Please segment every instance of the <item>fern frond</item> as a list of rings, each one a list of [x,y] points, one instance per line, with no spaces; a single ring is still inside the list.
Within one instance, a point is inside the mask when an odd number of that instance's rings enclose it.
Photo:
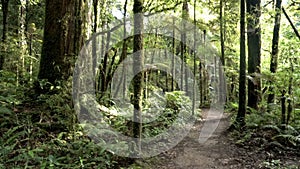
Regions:
[[[286,134],[296,135],[300,134],[299,133],[294,127],[290,125],[286,125],[286,131],[285,129]]]
[[[297,146],[297,142],[298,138],[295,136],[288,134],[282,134],[275,136],[271,139],[276,140],[280,142],[287,142],[293,145],[293,146]]]
[[[281,130],[278,126],[274,125],[264,125],[262,128],[266,130],[269,130],[276,131],[277,134],[281,133]]]

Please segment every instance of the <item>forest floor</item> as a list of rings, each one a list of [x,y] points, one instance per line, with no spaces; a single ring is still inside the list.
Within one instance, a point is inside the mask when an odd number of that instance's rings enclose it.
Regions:
[[[261,168],[298,168],[300,165],[300,157],[292,153],[286,152],[274,152],[273,150],[260,147],[253,147],[245,145],[239,145],[235,143],[236,141],[227,130],[230,125],[230,118],[228,114],[224,114],[220,121],[219,126],[210,138],[205,143],[201,144],[198,142],[200,130],[205,119],[206,114],[204,110],[204,115],[203,119],[196,122],[190,132],[178,145],[156,157],[136,161],[136,164],[142,168],[177,169],[218,169],[222,168],[226,169]]]

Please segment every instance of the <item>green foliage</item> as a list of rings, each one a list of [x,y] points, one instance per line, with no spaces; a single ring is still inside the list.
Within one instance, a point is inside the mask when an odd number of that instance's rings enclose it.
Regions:
[[[161,133],[162,132],[169,128],[170,125],[174,125],[175,120],[177,120],[177,122],[181,120],[178,116],[178,113],[187,114],[188,114],[193,111],[192,110],[191,99],[190,101],[189,97],[185,96],[185,93],[181,91],[175,91],[171,92],[166,92],[165,95],[165,104],[160,104],[160,107],[158,107],[158,110],[162,110],[153,122],[145,124],[144,129],[145,135],[150,136],[154,136]],[[183,125],[185,124],[176,123],[176,125]],[[159,100],[158,98],[154,100]]]
[[[0,85],[5,87],[8,90],[0,90],[1,94],[0,101],[1,101],[0,108],[0,168],[96,168],[115,168],[115,162],[118,158],[109,153],[102,147],[96,144],[87,137],[76,123],[76,118],[75,113],[72,107],[72,101],[70,93],[70,86],[64,85],[60,86],[60,94],[48,95],[40,95],[36,104],[19,98],[26,98],[23,93],[19,92],[21,86],[16,87],[13,78],[10,82],[7,78],[5,82],[1,81]],[[3,77],[6,77],[6,73],[2,73]]]
[[[280,168],[281,164],[280,160],[272,160],[269,162],[263,162],[262,166],[267,168],[270,169],[277,169],[281,168],[281,166]]]
[[[295,136],[291,134],[280,134],[275,136],[271,139],[275,140],[280,143],[283,143],[289,146],[295,147],[300,146],[300,135],[296,136]]]
[[[298,169],[299,167],[295,165],[285,166],[284,166],[282,161],[280,159],[276,160],[272,159],[274,160],[265,161],[261,164],[260,165],[261,168],[272,169]]]
[[[56,135],[49,134],[48,136],[46,131],[42,136],[40,131],[36,133],[30,133],[23,129],[27,126],[18,126],[6,131],[0,141],[1,145],[0,157],[1,157],[0,163],[9,168],[19,166],[31,167],[48,168],[72,168],[70,167],[81,168],[86,167],[88,168],[93,167],[108,168],[113,166],[112,156],[99,146],[98,146],[83,136],[81,132],[60,133]],[[40,139],[44,137],[48,137],[47,141]]]
[[[20,7],[26,6],[19,1],[12,0],[9,6],[7,41],[0,46],[4,48],[5,62],[4,71],[0,70],[0,168],[114,168],[115,157],[106,152],[104,148],[97,145],[89,140],[78,125],[72,102],[71,91],[72,86],[70,81],[59,83],[55,86],[43,80],[37,81],[42,89],[49,88],[51,94],[34,95],[32,87],[38,73],[39,57],[41,53],[44,22],[44,11],[45,1],[37,0],[29,0],[26,15],[27,32],[22,33],[24,28],[20,28]],[[282,18],[279,49],[278,70],[275,74],[269,73],[270,58],[270,50],[272,38],[274,9],[269,3],[263,8],[261,20],[262,28],[262,71],[261,78],[263,87],[274,86],[275,102],[268,105],[266,101],[269,91],[262,93],[262,100],[259,110],[248,109],[245,131],[239,135],[237,144],[252,144],[264,147],[273,146],[283,149],[290,147],[299,150],[300,144],[300,113],[299,109],[300,101],[300,91],[299,84],[300,80],[299,61],[297,57],[300,53],[299,42],[290,26],[284,17]],[[146,137],[158,135],[164,131],[178,119],[178,113],[189,114],[192,110],[191,100],[181,91],[169,92],[171,77],[162,73],[153,73],[149,75],[148,88],[149,95],[143,102],[143,117],[153,120],[144,124],[142,134]],[[231,111],[236,111],[238,107],[237,100],[238,88],[239,42],[237,26],[239,13],[239,2],[230,0],[225,2],[223,19],[225,34],[225,53],[226,59],[225,71],[227,78],[229,102],[227,108]],[[211,42],[216,46],[220,46],[219,37],[219,1],[208,1],[198,2],[196,23],[201,31],[206,30],[211,37],[206,43]],[[128,118],[132,117],[133,108],[129,105],[125,108],[116,108],[110,98],[110,92],[100,95],[98,102],[123,115],[104,113],[105,121],[117,130],[129,135],[131,134],[130,128],[131,124]],[[172,9],[170,13],[181,17],[181,1],[174,0],[170,1],[146,1],[144,10],[146,14],[163,11],[168,8]],[[280,102],[281,92],[288,89],[289,84],[292,88],[291,93],[288,97],[292,100],[294,108],[289,125],[282,126],[280,119]],[[98,28],[104,29],[105,21],[112,22],[116,20],[113,15],[115,8],[122,10],[124,4],[120,2],[108,1],[99,4],[104,10],[99,11]],[[172,47],[172,39],[158,36],[145,35],[145,49],[157,48],[168,48],[169,52],[173,51]],[[107,64],[112,66],[112,71],[106,73],[111,77],[121,61],[122,41],[114,46],[117,50],[115,59],[113,64],[110,54]],[[263,167],[270,168],[282,168],[281,161],[277,160],[272,160],[264,163]],[[299,19],[299,10],[292,5],[289,9],[289,13],[293,18]],[[206,46],[202,45],[196,49],[199,55],[206,54]],[[189,66],[193,65],[192,55],[186,55],[186,61]],[[132,39],[129,37],[127,53],[132,53]],[[115,40],[123,36],[123,31],[119,30],[118,34],[111,38]],[[164,63],[159,66],[167,70],[171,69],[170,65]],[[272,107],[271,112],[266,112],[268,107]],[[175,46],[179,44],[179,40],[175,40]],[[199,37],[202,43],[204,37]],[[190,7],[194,2],[189,2]],[[197,65],[201,61],[197,59]],[[181,125],[180,121],[175,125]],[[154,24],[153,30],[157,29]],[[131,12],[129,7],[127,13]],[[31,99],[32,95],[37,96]],[[132,5],[130,1],[128,7]]]
[[[17,81],[16,79],[16,75],[13,73],[6,71],[0,71],[1,78],[0,81],[0,106],[3,107],[9,106],[11,105],[15,105],[19,103],[19,101],[17,97],[21,95],[18,95],[18,88],[16,88]]]
[[[236,143],[242,145],[248,145],[252,146],[254,145],[259,147],[264,148],[272,147],[272,150],[276,151],[277,150],[285,150],[289,148],[300,149],[300,139],[299,131],[294,128],[298,126],[294,124],[288,125],[281,125],[280,116],[280,112],[276,113],[269,113],[256,111],[246,116],[246,125],[242,133],[234,132],[233,134],[237,139]]]
[[[144,121],[143,126],[143,133],[142,133],[144,137],[150,137],[155,136],[163,132],[171,126],[169,125],[173,125],[175,120],[177,120],[176,125],[184,125],[184,121],[182,119],[178,119],[178,114],[179,112],[185,115],[191,115],[192,110],[191,100],[186,95],[185,97],[185,93],[181,91],[167,92],[163,95],[163,92],[159,89],[155,88],[151,93],[150,91],[148,98],[144,102],[143,113],[142,111]],[[132,118],[132,114],[133,110],[131,106],[124,108],[112,106],[110,108],[111,112],[103,112],[105,122],[115,129],[127,135],[131,135],[131,124],[130,119]],[[112,114],[112,112],[117,112],[116,114]]]
[[[185,96],[185,93],[182,91],[174,91],[172,92],[167,92],[166,95],[166,99],[167,103],[166,107],[169,108],[171,108],[173,110],[177,110],[181,109],[185,110],[189,110],[191,109],[190,105],[191,101],[189,98],[190,97]]]

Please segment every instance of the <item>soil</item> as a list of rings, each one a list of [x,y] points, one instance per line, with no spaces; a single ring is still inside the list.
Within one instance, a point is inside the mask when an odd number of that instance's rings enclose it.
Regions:
[[[230,125],[230,118],[228,114],[225,114],[221,117],[220,122],[218,127],[211,137],[204,143],[200,144],[198,140],[199,138],[199,132],[206,117],[206,111],[204,111],[204,119],[196,122],[188,135],[175,147],[155,157],[147,159],[141,159],[136,161],[136,164],[142,168],[174,169],[223,169],[264,168],[298,168],[300,165],[300,157],[292,153],[286,152],[276,152],[271,149],[270,151],[258,146],[254,147],[245,145],[238,145],[227,130]],[[216,118],[211,120],[217,120]]]

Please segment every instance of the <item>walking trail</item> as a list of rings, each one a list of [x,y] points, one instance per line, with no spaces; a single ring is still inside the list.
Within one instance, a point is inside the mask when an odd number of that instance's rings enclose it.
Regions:
[[[262,165],[266,157],[266,153],[260,151],[262,150],[251,149],[246,150],[245,148],[239,147],[233,142],[228,135],[227,130],[230,124],[230,119],[228,114],[223,114],[220,120],[218,127],[210,138],[204,143],[200,144],[198,140],[201,127],[202,127],[207,115],[207,110],[204,110],[203,120],[201,122],[200,120],[196,122],[190,132],[178,145],[171,149],[159,155],[159,156],[148,159],[142,159],[137,161],[137,164],[142,167],[140,168],[167,169],[223,169],[221,168],[227,169],[234,168],[232,169],[242,168],[240,169],[249,168],[263,168]],[[219,120],[217,119],[211,119],[214,120]]]

